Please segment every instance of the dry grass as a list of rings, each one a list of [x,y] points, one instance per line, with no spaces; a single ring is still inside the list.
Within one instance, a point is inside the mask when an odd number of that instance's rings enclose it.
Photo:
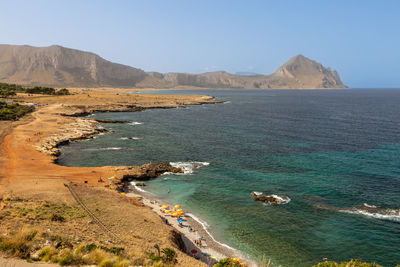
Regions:
[[[32,229],[25,227],[16,232],[11,234],[11,235],[0,238],[0,250],[10,255],[22,258],[27,258],[29,257],[32,245],[39,232],[37,229]]]

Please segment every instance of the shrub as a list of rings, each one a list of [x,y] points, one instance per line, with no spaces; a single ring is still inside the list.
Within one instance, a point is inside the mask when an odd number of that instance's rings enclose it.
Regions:
[[[167,262],[173,262],[175,260],[176,254],[175,250],[171,248],[164,248],[162,251],[162,252],[164,255],[164,261]]]
[[[70,249],[66,248],[68,249],[65,249],[61,250],[59,254],[58,253],[57,261],[61,266],[74,264],[76,263],[80,263],[78,259],[76,259]]]
[[[147,251],[146,254],[150,260],[152,260],[154,262],[158,262],[162,260],[162,258],[154,253],[149,251]]]
[[[122,259],[118,261],[117,261],[114,266],[115,267],[129,267],[130,265],[130,261],[126,259]]]
[[[241,263],[232,259],[233,258],[224,258],[226,259],[221,259],[219,262],[214,265],[214,267],[242,267]]]
[[[39,253],[39,259],[46,262],[50,260],[51,260],[52,257],[58,254],[58,250],[53,247],[47,246],[43,248],[42,248]]]
[[[103,259],[98,266],[99,267],[114,267],[114,261],[112,259],[108,258],[104,259]]]
[[[38,233],[38,230],[34,229],[24,228],[22,228],[18,233],[10,236],[11,237],[6,237],[1,240],[0,241],[0,251],[3,251],[15,256],[22,258],[28,258],[30,253],[31,245],[32,247],[32,242]]]
[[[107,253],[103,250],[97,248],[89,253],[85,258],[88,264],[98,264],[106,258],[107,258]]]

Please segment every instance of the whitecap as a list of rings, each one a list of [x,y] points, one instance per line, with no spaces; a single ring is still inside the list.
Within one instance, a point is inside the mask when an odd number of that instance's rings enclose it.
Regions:
[[[377,219],[394,221],[396,222],[400,222],[400,209],[391,209],[378,207],[373,205],[369,205],[365,202],[364,205],[360,207],[356,207],[348,209],[339,209],[340,212],[348,213],[353,214],[357,214],[375,218]]]
[[[277,202],[280,204],[286,204],[290,202],[292,200],[289,197],[285,196],[281,196],[274,194],[270,195],[279,201]]]
[[[261,192],[255,191],[254,190],[251,194],[252,196],[256,198],[260,197],[273,198],[274,201],[265,201],[265,203],[263,204],[267,205],[276,204],[281,205],[289,203],[292,200],[287,196],[283,195],[271,194],[267,195]]]
[[[131,182],[131,186],[132,184],[136,190],[142,192],[147,192],[141,188],[139,187],[141,186],[137,186],[136,183],[137,182]]]
[[[129,125],[140,125],[143,123],[139,122],[133,122],[129,123]]]
[[[118,139],[123,140],[141,140],[144,138],[138,137],[121,137]]]
[[[103,147],[105,148],[100,148],[100,150],[120,150],[124,148],[119,147]]]
[[[366,203],[363,203],[364,206],[368,208],[376,208],[378,207],[374,205],[370,205]]]
[[[171,166],[178,168],[181,168],[183,172],[183,174],[193,174],[195,171],[196,170],[201,167],[210,165],[210,163],[208,162],[170,162]]]

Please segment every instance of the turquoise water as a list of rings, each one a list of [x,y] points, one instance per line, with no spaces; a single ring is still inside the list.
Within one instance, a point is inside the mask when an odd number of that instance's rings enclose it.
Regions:
[[[248,254],[255,259],[265,256],[284,266],[311,266],[325,257],[336,261],[357,258],[369,261],[375,261],[386,266],[394,266],[400,259],[400,90],[359,90],[317,91],[284,91],[220,90],[161,92],[179,94],[208,94],[229,102],[225,104],[194,106],[183,109],[158,110],[154,109],[136,113],[108,113],[96,114],[92,117],[125,120],[141,123],[127,124],[102,124],[106,128],[114,131],[91,140],[63,146],[59,164],[70,166],[135,165],[151,161],[186,162],[209,162],[210,165],[199,168],[191,175],[171,175],[163,176],[148,183],[147,190],[172,204],[178,203],[211,225],[211,231],[217,239]],[[291,200],[288,204],[273,206],[253,201],[249,194],[254,191],[288,196]],[[364,203],[382,208],[367,214],[360,213]]]

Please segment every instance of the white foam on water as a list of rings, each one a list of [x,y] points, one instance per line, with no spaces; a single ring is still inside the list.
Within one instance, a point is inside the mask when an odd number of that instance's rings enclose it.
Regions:
[[[180,168],[183,170],[183,174],[192,174],[196,171],[195,170],[201,167],[210,165],[210,163],[208,162],[170,162],[171,166],[178,168]]]
[[[287,196],[282,196],[275,194],[271,194],[269,195],[265,195],[265,197],[273,197],[278,203],[276,204],[281,205],[286,204],[290,202],[292,200]],[[258,197],[258,196],[262,196],[263,194],[262,192],[254,191],[251,193],[255,195]],[[266,205],[271,205],[271,203],[263,203]]]
[[[278,200],[279,204],[286,204],[290,202],[292,200],[289,197],[285,196],[280,196],[275,194],[271,194],[273,195],[269,195],[271,196]]]
[[[148,192],[144,190],[143,189],[136,185],[136,182],[131,182],[131,186],[132,184],[136,190],[142,192]]]
[[[107,147],[103,148],[100,148],[100,150],[121,150],[124,148],[120,147]]]
[[[138,137],[121,137],[118,139],[123,140],[141,140],[144,138]]]
[[[129,123],[129,125],[140,125],[143,123],[139,122],[133,122]]]
[[[369,205],[365,203],[364,202],[365,209],[361,208],[341,209],[338,211],[346,213],[362,215],[378,219],[384,220],[388,220],[396,222],[400,222],[400,209],[389,209],[379,208],[373,205]],[[374,211],[372,210],[377,209]]]
[[[209,225],[205,222],[201,221],[199,218],[194,215],[190,213],[185,213],[187,214],[185,215],[190,217],[200,224],[208,235],[210,236],[212,240],[220,245],[230,249],[234,251],[236,251],[235,249],[226,244],[220,242],[215,239],[208,230]]]
[[[370,205],[366,203],[363,203],[364,206],[370,208],[376,208],[378,207],[374,205]]]

